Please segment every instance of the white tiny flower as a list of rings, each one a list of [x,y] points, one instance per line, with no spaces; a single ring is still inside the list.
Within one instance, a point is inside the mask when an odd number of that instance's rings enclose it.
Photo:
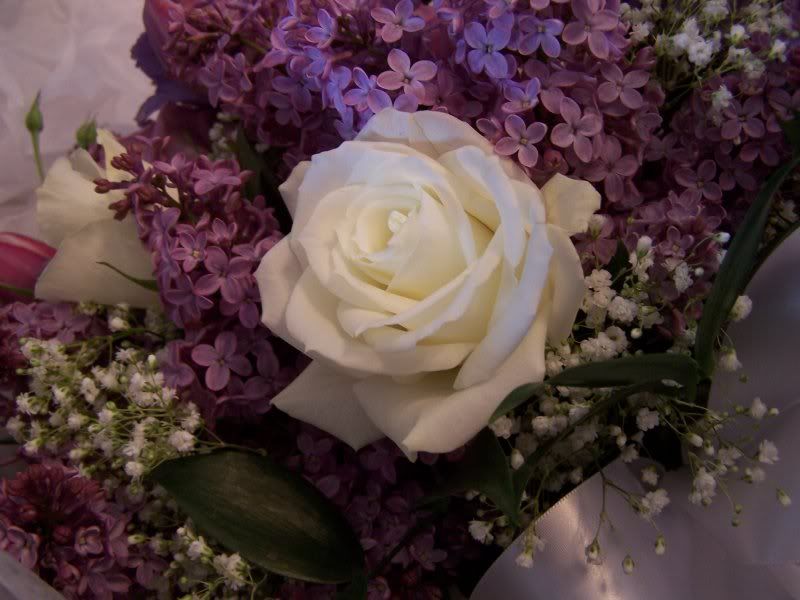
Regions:
[[[676,287],[677,291],[681,293],[687,290],[692,285],[693,281],[690,275],[688,265],[685,261],[680,261],[675,265],[672,273],[672,277]]]
[[[198,560],[202,558],[213,554],[213,552],[202,537],[198,537],[198,539],[194,540],[190,543],[186,553],[188,557],[194,560]]]
[[[639,506],[640,514],[645,518],[651,518],[659,515],[670,502],[667,491],[664,489],[657,489],[657,490],[649,492],[640,500]]]
[[[583,480],[583,470],[579,467],[574,468],[569,474],[569,479],[572,484],[577,485]]]
[[[630,444],[623,449],[620,456],[624,463],[630,463],[637,459],[639,455],[638,449],[634,444]]]
[[[760,420],[767,414],[768,410],[767,406],[763,402],[760,397],[755,397],[752,403],[749,411],[752,418]]]
[[[699,448],[703,446],[704,442],[702,437],[695,433],[691,433],[687,435],[687,439],[688,443],[695,447]]]
[[[712,236],[717,243],[722,245],[726,244],[730,241],[731,237],[730,233],[724,232],[718,232]]]
[[[493,523],[484,521],[474,520],[469,522],[469,533],[475,540],[485,544],[491,543],[494,537],[491,533],[493,525]]]
[[[113,420],[114,416],[113,412],[107,408],[103,408],[98,414],[98,420],[101,424],[106,425],[110,424]]]
[[[214,566],[218,573],[226,579],[226,584],[230,589],[237,590],[244,586],[246,582],[242,576],[245,569],[244,562],[238,554],[234,554],[229,556],[223,554],[215,557],[213,561]]]
[[[608,306],[608,314],[611,319],[620,323],[629,324],[635,319],[638,313],[638,308],[636,303],[621,296],[615,296]]]
[[[718,360],[719,365],[724,371],[733,372],[739,369],[742,365],[738,358],[734,349],[730,348],[723,350]]]
[[[138,479],[142,477],[145,471],[144,467],[141,463],[134,461],[130,461],[125,464],[124,470],[127,474],[134,479]]]
[[[787,44],[782,40],[778,39],[774,41],[769,53],[769,57],[772,59],[776,59],[782,62],[786,62],[786,56]]]
[[[664,554],[666,550],[665,538],[661,535],[659,535],[656,540],[655,545],[655,553],[660,556]]]
[[[650,485],[654,486],[658,484],[659,476],[658,472],[654,466],[648,466],[642,470],[641,475],[642,480]]]
[[[507,440],[511,435],[513,426],[513,420],[507,416],[503,416],[491,423],[489,427],[494,432],[496,436]]]
[[[716,487],[717,483],[715,478],[702,467],[697,472],[693,481],[693,492],[689,498],[692,504],[709,503],[716,493]]]
[[[182,430],[175,430],[170,435],[168,440],[170,445],[174,447],[179,452],[188,452],[192,450],[196,441],[195,437],[192,433]]]
[[[658,426],[659,422],[659,416],[658,412],[649,409],[645,407],[638,410],[636,418],[637,427],[642,431],[647,431]]]
[[[532,568],[533,564],[533,557],[532,553],[527,552],[523,551],[516,557],[515,562],[519,567],[526,568]]]
[[[516,470],[520,468],[524,464],[525,460],[523,454],[519,450],[515,449],[511,451],[510,462],[512,469]]]
[[[706,18],[716,21],[721,19],[728,15],[728,11],[727,0],[708,0],[703,7],[703,13]]]
[[[736,24],[731,27],[729,34],[730,39],[733,44],[737,44],[743,41],[749,37],[746,31],[745,27],[739,24]]]
[[[752,301],[747,295],[739,295],[731,311],[731,319],[736,322],[741,321],[748,317],[752,310]]]
[[[653,23],[646,21],[635,23],[632,27],[630,36],[632,41],[636,43],[642,42],[649,37],[653,29]]]
[[[780,504],[785,507],[789,507],[792,503],[791,498],[784,490],[779,488],[776,492],[777,499]]]
[[[730,467],[734,466],[737,460],[742,457],[742,452],[738,448],[731,446],[725,447],[719,449],[717,456],[721,464],[726,467]]]
[[[778,450],[774,443],[768,440],[763,440],[759,445],[759,449],[758,458],[759,462],[772,465],[779,460],[779,455]]]
[[[88,419],[85,415],[78,413],[71,413],[67,419],[67,427],[72,431],[76,431],[80,429],[85,425]]]
[[[592,289],[597,290],[602,290],[610,287],[612,282],[612,277],[609,271],[603,269],[599,270],[595,269],[589,276],[585,277],[586,284]]]
[[[110,318],[108,323],[109,329],[113,332],[123,331],[131,328],[127,321],[117,316],[115,316]]]
[[[760,467],[749,467],[745,469],[745,475],[747,480],[753,483],[760,483],[764,481],[766,477],[765,471]]]

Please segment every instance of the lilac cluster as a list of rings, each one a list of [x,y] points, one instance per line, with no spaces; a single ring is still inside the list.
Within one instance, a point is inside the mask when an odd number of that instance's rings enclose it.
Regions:
[[[88,598],[109,600],[127,596],[135,591],[136,566],[141,564],[128,544],[126,527],[131,517],[120,506],[108,500],[104,491],[96,481],[81,476],[58,463],[33,464],[12,479],[4,480],[0,492],[0,547],[71,599]]]
[[[152,164],[143,162],[141,153],[130,152],[114,158],[115,164],[129,172],[134,179],[123,183],[99,182],[99,190],[122,189],[125,197],[113,206],[119,216],[132,212],[138,225],[141,238],[152,252],[153,267],[161,299],[168,316],[181,329],[180,338],[167,343],[163,364],[166,384],[182,391],[182,398],[195,402],[202,410],[207,423],[212,426],[218,418],[229,416],[241,417],[259,415],[269,409],[269,400],[297,374],[296,366],[281,367],[279,341],[269,339],[269,332],[261,326],[259,293],[253,274],[265,252],[279,240],[278,223],[262,197],[249,201],[242,197],[242,188],[251,173],[241,170],[235,160],[213,161],[203,155],[189,161],[181,152],[166,159],[163,150],[166,140],[148,140],[147,150],[154,158]]]
[[[591,180],[604,188],[610,209],[631,207],[642,200],[633,180],[660,120],[657,108],[663,101],[662,91],[649,77],[655,61],[649,47],[632,56],[616,0],[536,1],[529,4],[496,0],[377,1],[373,0],[244,3],[226,0],[209,3],[184,0],[165,9],[163,2],[149,2],[147,10],[167,35],[150,37],[167,43],[155,49],[174,76],[193,88],[206,88],[211,104],[244,120],[254,138],[270,147],[284,147],[287,166],[353,137],[374,113],[389,106],[408,111],[427,109],[445,111],[479,128],[495,145],[498,154],[514,157],[537,183],[544,183],[555,171]]]
[[[467,532],[465,524],[469,517],[466,511],[461,514],[458,507],[452,507],[447,518],[438,517],[433,524],[426,519],[431,515],[415,506],[425,494],[421,484],[429,475],[429,465],[438,457],[424,456],[419,463],[410,463],[392,442],[382,441],[356,452],[324,433],[306,424],[295,424],[297,431],[294,447],[285,458],[286,465],[302,474],[319,488],[346,515],[365,550],[367,570],[371,571],[381,564],[381,573],[370,581],[368,599],[404,598],[439,599],[458,568],[479,555],[480,546]],[[280,597],[290,599],[333,598],[336,592],[332,586],[311,585],[290,581],[282,586]],[[443,461],[459,460],[460,452],[438,458]],[[392,558],[388,556],[402,541],[402,547]]]
[[[630,221],[618,223],[631,249],[641,234],[653,238],[656,267],[653,275],[658,285],[658,300],[673,305],[673,330],[680,331],[686,318],[699,317],[700,303],[682,304],[685,299],[705,295],[719,266],[719,232],[734,233],[757,191],[773,170],[788,157],[790,151],[780,125],[800,109],[800,45],[795,44],[786,64],[777,59],[765,61],[763,73],[754,76],[740,70],[708,79],[680,105],[662,135],[647,148],[646,160],[654,163],[646,166],[649,182],[643,186],[644,202],[636,207]],[[672,261],[686,261],[692,270],[693,283],[689,289],[678,292],[664,264]],[[773,41],[767,34],[752,36],[748,46],[755,55],[765,55]]]

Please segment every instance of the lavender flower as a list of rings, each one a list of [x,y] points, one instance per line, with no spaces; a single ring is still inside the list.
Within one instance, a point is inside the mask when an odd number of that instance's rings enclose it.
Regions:
[[[551,133],[551,139],[554,144],[562,148],[573,147],[579,159],[587,163],[592,159],[592,145],[589,139],[602,130],[602,119],[597,115],[593,113],[582,114],[581,109],[575,101],[569,98],[562,98],[560,105],[560,112],[565,122],[555,126]]]
[[[535,77],[531,79],[522,87],[512,84],[507,84],[504,89],[504,94],[507,101],[502,106],[503,111],[510,113],[521,113],[533,109],[538,103],[538,97],[540,89],[540,80]]]
[[[218,334],[213,345],[201,344],[194,347],[191,353],[192,359],[196,364],[206,367],[205,382],[209,389],[213,391],[223,390],[230,380],[231,371],[243,376],[250,375],[252,367],[248,359],[242,354],[237,352],[237,339],[233,333],[225,331]]]
[[[619,21],[619,16],[611,10],[602,8],[606,0],[573,0],[572,5],[575,16],[575,20],[567,24],[563,31],[562,38],[566,43],[575,46],[588,41],[588,47],[594,56],[601,59],[606,59],[609,55],[609,44],[606,34],[616,29]]]
[[[391,43],[398,41],[402,36],[404,32],[414,32],[422,30],[425,26],[425,22],[421,17],[413,16],[414,8],[414,3],[410,0],[401,0],[397,4],[394,10],[388,8],[382,7],[373,8],[370,13],[373,19],[383,25],[380,30],[380,35],[384,42]]]
[[[195,293],[205,297],[219,290],[224,300],[231,303],[238,303],[243,299],[245,286],[243,280],[249,276],[251,268],[250,261],[242,257],[236,257],[230,260],[226,253],[218,247],[211,247],[206,252],[206,257],[204,263],[209,272],[199,278],[195,284]]]
[[[470,69],[475,73],[480,73],[485,70],[489,76],[499,79],[506,76],[508,67],[504,56],[500,51],[506,47],[510,40],[511,34],[510,28],[497,24],[487,33],[486,29],[481,23],[471,22],[464,29],[464,39],[471,49],[466,56]]]
[[[429,81],[436,76],[437,66],[432,62],[427,60],[419,61],[412,66],[409,56],[403,50],[393,49],[388,56],[387,61],[391,70],[381,73],[377,79],[378,85],[387,90],[396,90],[402,88],[406,94],[414,95],[419,99],[424,99],[425,91],[422,82]]]
[[[508,134],[496,143],[495,150],[498,154],[508,156],[518,153],[520,162],[525,166],[532,167],[536,165],[539,154],[535,144],[541,141],[545,135],[548,128],[542,123],[536,122],[526,127],[524,122],[518,115],[510,115],[505,120],[505,129]]]
[[[369,108],[374,114],[383,109],[392,105],[392,101],[387,93],[377,88],[377,79],[374,75],[369,77],[362,68],[356,67],[353,72],[353,78],[358,88],[349,90],[344,96],[344,102],[349,106],[356,106],[358,110],[363,111]]]
[[[559,57],[561,50],[561,46],[556,36],[562,33],[564,27],[564,23],[558,19],[548,19],[542,20],[532,16],[528,16],[520,19],[520,28],[525,33],[520,42],[518,50],[521,54],[526,55],[532,54],[540,47],[547,56],[552,58]]]
[[[609,63],[601,66],[601,72],[606,81],[598,86],[597,93],[600,102],[611,103],[619,98],[623,105],[629,109],[636,110],[642,107],[644,100],[638,89],[643,87],[649,79],[649,75],[645,71],[635,70],[623,75],[622,71],[617,65]]]

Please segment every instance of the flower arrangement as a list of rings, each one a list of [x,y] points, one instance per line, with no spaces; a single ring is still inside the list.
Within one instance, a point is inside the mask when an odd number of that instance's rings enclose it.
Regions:
[[[532,567],[548,542],[538,529],[541,517],[585,479],[602,478],[603,502],[597,531],[584,550],[589,565],[604,562],[605,493],[614,493],[658,531],[659,516],[674,499],[662,484],[666,469],[688,470],[687,502],[718,509],[731,481],[763,482],[780,453],[774,442],[737,435],[779,415],[766,398],[720,410],[708,404],[715,373],[743,368],[724,330],[753,309],[744,288],[757,268],[797,227],[796,166],[800,160],[798,2],[619,2],[615,0],[253,0],[145,0],[145,31],[131,54],[157,86],[138,114],[140,131],[124,138],[88,122],[78,130],[76,149],[49,168],[36,195],[42,241],[0,233],[0,383],[10,394],[2,419],[30,466],[0,488],[0,547],[69,598],[441,598],[468,593],[489,564],[510,546],[519,568]],[[642,485],[630,490],[606,475],[614,461],[637,465]],[[36,101],[26,121],[36,148],[44,130]],[[655,534],[655,554],[667,553],[669,538]],[[732,525],[747,517],[731,497]],[[790,495],[775,482],[778,503],[790,506]],[[627,555],[619,568],[632,573],[635,558]]]

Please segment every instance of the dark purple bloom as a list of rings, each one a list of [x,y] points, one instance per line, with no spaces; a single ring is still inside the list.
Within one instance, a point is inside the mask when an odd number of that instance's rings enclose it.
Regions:
[[[548,19],[542,20],[532,16],[528,16],[520,19],[520,27],[524,34],[519,44],[519,52],[524,55],[528,55],[534,53],[540,46],[545,54],[552,58],[558,57],[561,51],[560,45],[556,36],[560,34],[564,27],[564,23],[558,19]]]
[[[226,301],[230,303],[238,303],[244,298],[244,279],[250,275],[250,261],[242,257],[236,257],[229,260],[228,256],[221,248],[212,247],[207,250],[204,264],[209,273],[200,277],[195,284],[195,292],[205,297],[219,290]]]
[[[496,79],[506,77],[508,70],[508,65],[504,56],[500,51],[506,47],[510,40],[511,34],[511,29],[497,22],[488,33],[483,25],[477,22],[471,22],[464,28],[464,39],[471,49],[467,55],[467,60],[471,70],[475,73],[480,73],[485,70],[488,75]]]
[[[260,297],[257,287],[251,282],[246,281],[243,299],[237,303],[231,303],[223,299],[220,304],[220,310],[224,316],[228,316],[237,315],[242,325],[248,329],[253,329],[258,326],[260,319],[260,311],[258,304]]]
[[[624,192],[624,178],[632,177],[637,172],[639,164],[635,157],[631,155],[622,156],[622,148],[618,139],[608,135],[594,153],[598,158],[586,170],[584,176],[589,181],[595,182],[604,181],[604,190],[610,202],[617,202],[622,199]],[[595,142],[600,138],[596,137]]]
[[[172,255],[174,259],[182,262],[184,272],[190,272],[195,269],[197,265],[205,259],[205,253],[207,241],[207,234],[204,232],[181,231],[178,235],[178,246],[173,250]]]
[[[203,195],[223,186],[239,186],[242,182],[241,176],[236,174],[232,169],[224,167],[213,167],[209,169],[196,168],[191,175],[195,179],[194,190],[196,194]]]
[[[312,91],[313,87],[310,79],[305,76],[302,72],[290,66],[288,69],[289,76],[277,76],[273,78],[272,83],[273,88],[277,91],[288,96],[291,102],[291,106],[299,112],[306,112],[310,110],[312,105]]]
[[[231,371],[243,376],[251,375],[252,369],[251,363],[244,354],[237,354],[237,339],[234,333],[226,330],[217,335],[213,346],[206,344],[197,345],[192,351],[191,355],[194,362],[200,366],[207,367],[205,378],[206,386],[213,391],[223,390],[230,380]]]
[[[751,163],[758,158],[766,165],[773,167],[779,164],[781,156],[778,148],[781,143],[781,136],[774,134],[768,134],[759,140],[752,140],[744,144],[739,154],[739,158],[746,163]]]
[[[612,63],[605,63],[601,68],[601,72],[606,81],[600,84],[596,91],[600,102],[610,103],[618,99],[628,108],[634,110],[641,108],[644,103],[641,93],[637,89],[645,86],[649,79],[649,74],[641,70],[634,70],[624,74],[618,66]]]
[[[540,89],[540,81],[534,77],[527,82],[523,87],[512,84],[507,84],[504,88],[504,95],[507,100],[502,106],[503,111],[510,113],[517,113],[524,112],[533,108],[538,104],[538,97]]]
[[[412,0],[401,0],[397,4],[394,11],[388,8],[382,7],[373,8],[371,12],[372,18],[383,25],[380,31],[380,35],[383,40],[388,43],[392,43],[400,40],[404,32],[414,32],[422,30],[425,26],[425,22],[421,17],[413,16],[414,6]]]
[[[575,20],[567,24],[563,31],[562,38],[567,44],[574,45],[581,44],[588,40],[588,46],[593,55],[601,59],[606,59],[609,55],[609,43],[605,33],[613,31],[617,27],[619,20],[618,14],[611,10],[603,8],[606,0],[573,0],[572,4]]]
[[[212,301],[197,291],[193,282],[188,275],[183,275],[175,281],[176,287],[162,291],[164,297],[167,302],[177,307],[180,317],[180,324],[185,325],[189,322],[193,322],[199,319],[202,311],[210,309],[213,305]]]
[[[447,557],[447,552],[440,549],[435,549],[434,545],[435,543],[433,535],[428,533],[416,537],[414,541],[409,548],[409,552],[416,562],[421,565],[424,570],[432,571],[436,569],[436,563],[444,561]]]
[[[763,136],[765,132],[765,127],[763,122],[759,117],[763,107],[763,100],[758,96],[750,96],[742,106],[737,99],[731,100],[730,106],[723,110],[723,116],[726,118],[722,124],[721,131],[722,138],[728,140],[735,140],[740,137],[742,131],[749,136],[753,138],[759,138]]]
[[[517,115],[510,115],[505,120],[504,126],[508,136],[500,139],[495,146],[495,150],[498,154],[509,156],[518,153],[520,163],[528,167],[534,167],[538,161],[538,150],[535,145],[543,139],[547,131],[547,127],[544,123],[536,122],[526,127],[525,121]]]
[[[368,108],[374,113],[378,113],[381,110],[392,105],[391,99],[387,93],[377,88],[377,76],[368,76],[364,70],[357,66],[353,71],[353,81],[357,85],[357,89],[351,89],[344,96],[344,103],[350,106],[355,106],[357,110],[362,111]]]
[[[426,60],[418,61],[412,66],[409,56],[402,50],[394,49],[389,52],[387,62],[392,71],[385,71],[378,76],[377,83],[383,88],[389,90],[396,90],[402,88],[406,94],[413,95],[420,99],[424,99],[425,91],[422,82],[429,81],[436,76],[437,67],[433,62]]]
[[[181,358],[181,350],[188,345],[180,341],[176,340],[168,343],[165,348],[166,354],[160,363],[160,370],[164,377],[165,383],[170,387],[178,389],[189,386],[193,381],[195,377],[194,372]]]
[[[687,168],[678,169],[675,173],[675,178],[678,183],[690,190],[693,195],[698,198],[703,197],[712,202],[718,202],[722,196],[722,190],[719,184],[715,180],[717,168],[713,160],[708,159],[702,162],[697,168],[696,173],[694,170]]]
[[[222,59],[214,55],[199,72],[198,79],[208,90],[209,100],[212,106],[216,107],[221,99],[226,102],[233,102],[239,95],[238,90],[230,84],[226,75],[226,62]]]
[[[579,106],[574,100],[565,97],[561,100],[560,111],[565,122],[557,124],[551,132],[551,141],[557,146],[564,148],[574,147],[575,152],[579,159],[588,163],[592,158],[592,145],[589,139],[602,130],[602,119],[597,115],[593,113],[582,114]]]

